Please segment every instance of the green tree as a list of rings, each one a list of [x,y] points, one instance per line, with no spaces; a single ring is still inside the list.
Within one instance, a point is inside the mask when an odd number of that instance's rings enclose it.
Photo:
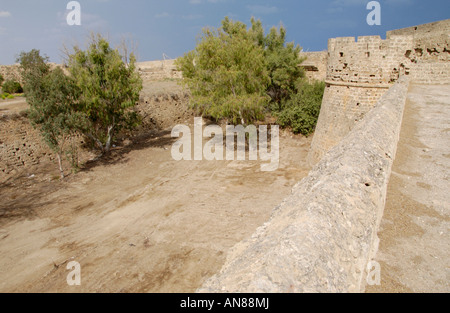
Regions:
[[[23,89],[20,83],[14,80],[8,80],[4,82],[2,86],[2,91],[9,94],[22,93],[23,91]]]
[[[322,100],[325,88],[325,83],[319,81],[312,83],[302,80],[296,87],[298,91],[291,98],[284,101],[282,105],[283,109],[275,114],[278,116],[278,123],[283,127],[290,127],[294,133],[300,133],[306,136],[314,132],[320,112]]]
[[[139,121],[137,113],[131,110],[137,103],[142,86],[142,80],[136,69],[136,59],[134,55],[122,56],[117,49],[113,49],[105,38],[97,35],[92,37],[88,48],[85,52],[78,47],[74,47],[74,53],[69,55],[68,64],[71,76],[80,91],[80,97],[78,102],[79,110],[87,116],[90,125],[82,131],[105,153],[109,152],[114,135],[124,128],[130,129],[136,126]]]
[[[64,170],[62,164],[62,156],[65,154],[71,154],[73,159],[76,159],[76,149],[73,141],[78,129],[82,129],[86,120],[84,113],[75,111],[75,106],[79,93],[72,79],[64,74],[64,72],[59,68],[51,70],[47,63],[48,58],[40,56],[39,50],[33,50],[27,53],[22,51],[18,60],[21,65],[21,72],[23,80],[25,84],[25,94],[30,107],[27,114],[33,126],[39,130],[45,142],[57,156],[61,178],[64,178]]]
[[[253,31],[247,28],[245,24],[225,18],[220,29],[208,28],[204,29],[195,49],[177,60],[177,68],[183,72],[183,81],[189,88],[192,94],[191,101],[191,106],[201,114],[217,119],[225,118],[234,124],[240,123],[245,124],[262,118],[264,109],[269,100],[266,90],[270,80],[263,48],[255,43]]]
[[[264,34],[264,30],[261,21],[253,18],[251,20],[253,34],[258,45],[263,47],[267,64],[267,68],[270,76],[270,83],[266,91],[270,96],[273,102],[281,106],[282,101],[288,99],[297,92],[297,85],[304,76],[304,72],[300,66],[305,59],[300,57],[301,47],[292,43],[286,43],[286,29],[281,25],[279,29],[272,27],[267,35]]]
[[[3,75],[1,73],[0,75],[0,88],[2,86],[4,79]]]

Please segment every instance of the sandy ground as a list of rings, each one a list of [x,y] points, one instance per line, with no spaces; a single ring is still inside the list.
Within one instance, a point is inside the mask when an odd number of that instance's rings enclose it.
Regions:
[[[376,260],[381,264],[381,286],[366,287],[366,292],[450,292],[450,181],[450,86],[429,86],[411,85],[408,96],[397,154],[388,188],[387,202],[379,234],[380,240],[380,247]]]
[[[171,147],[174,141],[168,129],[159,133],[132,139],[132,144],[115,148],[109,159],[89,163],[83,171],[62,181],[42,179],[45,171],[38,172],[33,176],[21,176],[0,186],[0,292],[193,292],[207,279],[222,267],[228,250],[238,242],[252,235],[258,226],[267,221],[273,208],[289,194],[293,185],[308,174],[305,162],[311,139],[284,134],[280,140],[280,168],[274,172],[260,172],[260,161],[174,161],[171,156]],[[67,286],[66,277],[71,271],[65,268],[71,260],[81,264],[81,286]]]
[[[18,113],[28,108],[28,106],[25,98],[21,97],[19,97],[14,99],[10,99],[0,100],[0,116],[4,114]]]

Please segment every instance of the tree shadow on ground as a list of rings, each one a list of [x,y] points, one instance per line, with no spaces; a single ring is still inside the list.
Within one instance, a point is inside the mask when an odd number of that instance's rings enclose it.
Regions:
[[[111,149],[109,153],[98,157],[85,163],[80,172],[89,172],[100,166],[108,166],[116,164],[126,164],[129,160],[128,156],[131,152],[151,148],[163,148],[170,149],[171,145],[178,139],[170,137],[171,130],[167,130],[154,131],[146,133],[140,134],[132,138],[132,143],[128,145],[123,144],[127,141],[127,139],[119,140],[119,144]]]
[[[48,195],[66,187],[76,180],[77,174],[68,174],[64,179],[60,180],[56,177],[49,181],[41,181],[30,178],[27,171],[23,171],[0,184],[0,212],[0,228],[11,222],[26,220],[33,220],[39,217],[43,210],[51,206],[55,201],[46,201]],[[128,156],[131,152],[151,148],[165,148],[170,149],[172,145],[177,138],[170,137],[171,130],[158,130],[139,134],[132,138],[132,143],[128,145],[123,144],[124,140],[118,142],[120,143],[107,154],[88,162],[81,168],[80,172],[89,172],[94,171],[96,167],[103,166],[108,166],[123,163],[127,163],[130,159]],[[37,175],[51,171],[56,173],[54,163],[48,163],[41,169],[33,171]]]

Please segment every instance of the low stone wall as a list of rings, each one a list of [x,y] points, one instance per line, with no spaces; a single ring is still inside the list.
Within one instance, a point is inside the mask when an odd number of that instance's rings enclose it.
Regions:
[[[364,290],[366,274],[365,268],[376,252],[378,244],[377,232],[385,204],[387,186],[399,138],[404,107],[409,83],[406,78],[402,78],[381,98],[378,104],[341,142],[325,155],[319,164],[311,171],[310,175],[294,187],[292,194],[275,209],[269,222],[259,228],[251,238],[235,246],[228,256],[226,263],[219,274],[209,279],[198,292],[360,292]]]
[[[24,114],[12,114],[14,115],[0,117],[0,182],[2,182],[11,175],[15,175],[22,168],[39,164],[42,160],[50,160],[54,157],[52,152],[43,141],[39,131],[33,128],[27,118]]]
[[[181,79],[182,73],[176,69],[175,62],[175,58],[170,60],[151,61],[145,62],[141,62],[137,63],[137,67],[140,74],[144,81],[155,81],[167,79]]]
[[[301,52],[300,55],[301,58],[305,58],[307,59],[299,66],[305,69],[305,76],[311,81],[316,80],[321,81],[325,81],[327,72],[328,51],[321,51],[319,52]]]
[[[0,65],[0,73],[3,77],[5,81],[9,80],[13,80],[21,82],[21,77],[19,69],[19,65],[15,64],[17,65]]]

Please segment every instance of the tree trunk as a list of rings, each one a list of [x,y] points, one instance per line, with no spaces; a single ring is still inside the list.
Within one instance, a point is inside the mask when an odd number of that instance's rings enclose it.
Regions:
[[[65,178],[64,172],[63,170],[61,157],[60,153],[57,153],[58,164],[59,166],[60,173],[60,177],[61,179]]]
[[[244,127],[245,125],[245,121],[242,115],[241,110],[239,110],[240,120],[241,118],[241,123]]]
[[[90,133],[89,132],[88,136],[98,147],[102,152],[102,154],[104,153],[104,149],[103,145],[100,140],[99,140]]]
[[[105,148],[105,152],[108,153],[110,151],[112,138],[112,131],[114,127],[115,126],[109,126],[108,129],[108,135],[106,144]]]

